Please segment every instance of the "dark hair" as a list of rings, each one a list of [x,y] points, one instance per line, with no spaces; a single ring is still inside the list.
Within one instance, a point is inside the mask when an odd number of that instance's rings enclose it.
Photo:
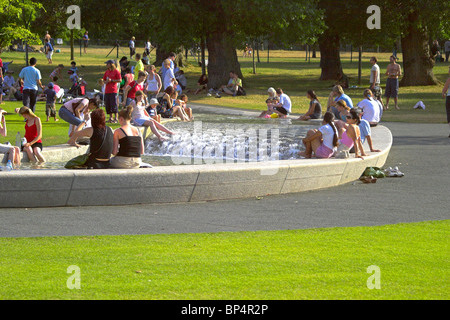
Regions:
[[[118,115],[124,119],[124,120],[128,121],[132,119],[133,106],[131,105],[130,105],[125,108],[120,111],[119,111]]]
[[[176,53],[172,52],[169,54],[169,57],[176,57]]]
[[[277,88],[276,91],[277,94],[283,94],[283,90],[281,88]]]
[[[99,107],[98,104],[98,100],[95,98],[91,98],[90,100],[89,98],[89,103],[88,103],[89,105],[92,104],[94,105],[96,109]]]
[[[334,132],[333,140],[333,144],[336,148],[339,144],[338,139],[338,132],[336,127],[334,123],[334,120],[335,118],[333,113],[329,111],[328,111],[324,114],[323,121],[328,124],[332,127]]]
[[[137,53],[136,52],[135,58],[137,59],[141,59],[141,54]]]
[[[91,123],[93,128],[97,128],[102,129],[106,127],[106,119],[104,111],[101,109],[95,109],[91,114]]]
[[[376,64],[378,61],[376,57],[371,57],[370,61],[371,60],[374,61]]]
[[[174,90],[173,86],[169,86],[163,91],[170,96],[172,95],[175,90]]]
[[[58,77],[56,76],[53,77],[53,82],[57,82],[58,81]]]
[[[76,65],[76,63],[77,62],[73,61],[72,60],[71,65]]]
[[[307,93],[309,96],[318,101],[318,97],[317,96],[313,90],[308,90]]]
[[[359,112],[353,109],[352,109],[349,111],[352,117],[352,118],[357,120],[357,123],[355,124],[359,125],[361,123],[360,114]]]
[[[37,59],[33,57],[34,58],[31,58],[29,62],[31,66],[36,65],[37,61]]]

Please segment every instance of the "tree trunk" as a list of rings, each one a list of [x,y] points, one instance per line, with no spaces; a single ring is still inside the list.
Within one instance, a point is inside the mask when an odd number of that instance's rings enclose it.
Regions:
[[[161,66],[162,66],[164,60],[168,58],[171,51],[168,51],[164,48],[158,45],[157,47],[156,54],[156,60],[154,64],[157,68]],[[181,50],[180,53],[177,53],[176,58],[174,62],[180,68],[185,66],[184,63],[184,55]]]
[[[201,43],[201,60],[202,74],[206,74],[206,63],[205,46],[205,40],[202,36]]]
[[[319,39],[319,45],[321,57],[320,58],[320,66],[322,70],[320,80],[338,80],[343,74],[342,64],[341,64],[339,48],[340,48],[340,40],[338,35],[326,30]]]
[[[403,61],[404,75],[400,83],[400,86],[418,86],[435,85],[439,83],[433,72],[433,68],[435,64],[435,60],[431,57],[429,43],[428,32],[418,29],[418,14],[414,12],[408,16],[409,25],[406,36],[401,39],[401,44],[403,56]]]
[[[229,35],[225,32],[216,31],[209,34],[207,38],[208,60],[208,87],[210,88],[214,87],[218,88],[223,85],[228,83],[230,70],[236,73],[244,81],[242,74],[235,47],[234,48],[233,42]]]

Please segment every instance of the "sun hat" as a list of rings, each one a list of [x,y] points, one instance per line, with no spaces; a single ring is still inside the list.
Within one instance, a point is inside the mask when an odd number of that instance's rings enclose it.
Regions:
[[[151,105],[156,105],[154,104],[159,105],[159,103],[157,99],[156,98],[152,98],[149,103]]]

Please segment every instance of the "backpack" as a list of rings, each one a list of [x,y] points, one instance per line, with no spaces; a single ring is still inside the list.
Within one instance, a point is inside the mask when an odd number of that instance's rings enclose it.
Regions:
[[[238,89],[236,93],[237,96],[246,96],[246,92],[243,87],[239,86],[238,85]]]

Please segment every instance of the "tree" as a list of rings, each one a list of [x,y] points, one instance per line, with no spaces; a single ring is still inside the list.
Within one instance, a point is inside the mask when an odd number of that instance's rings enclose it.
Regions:
[[[31,22],[35,19],[36,9],[42,8],[42,4],[29,0],[0,0],[0,48],[3,48],[11,44],[12,41],[19,39],[27,41],[30,44],[40,44],[39,36],[36,34],[30,31]]]
[[[155,41],[165,52],[174,51],[182,52],[181,47],[188,47],[195,43],[201,43],[205,40],[208,53],[208,78],[210,87],[218,87],[228,81],[230,71],[236,72],[244,81],[235,49],[248,38],[255,39],[269,35],[286,42],[298,41],[302,37],[314,36],[311,30],[316,30],[321,24],[315,20],[317,10],[313,2],[305,0],[288,0],[282,1],[266,0],[149,0],[144,2],[136,2],[132,4],[132,12],[136,13],[132,20],[139,25],[150,25],[154,33],[152,37]],[[147,10],[155,7],[164,8],[163,12],[156,10]]]
[[[403,57],[403,61],[404,75],[400,83],[401,86],[411,86],[434,85],[439,84],[433,72],[433,68],[435,64],[434,56],[431,55],[429,43],[429,34],[431,33],[443,35],[450,30],[450,3],[447,1],[429,0],[425,2],[417,0],[400,0],[395,7],[395,14],[401,18],[389,21],[393,30],[397,29],[401,35],[401,42]],[[387,3],[393,8],[393,4]]]

